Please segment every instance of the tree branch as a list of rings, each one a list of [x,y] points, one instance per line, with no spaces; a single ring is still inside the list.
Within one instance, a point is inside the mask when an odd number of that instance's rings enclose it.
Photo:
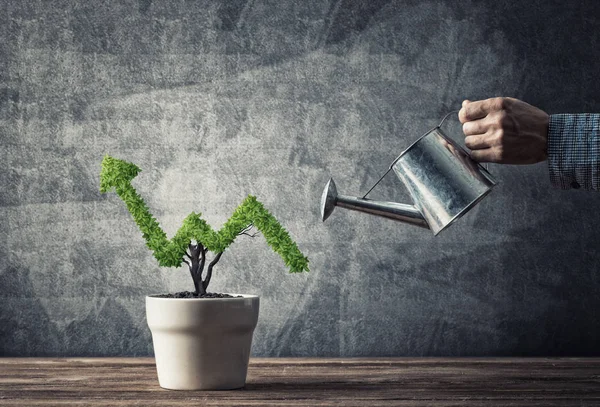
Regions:
[[[255,224],[251,223],[246,227],[239,233],[237,234],[239,235],[244,234],[250,230],[254,225]]]
[[[202,286],[206,292],[206,290],[210,282],[212,275],[212,271],[213,267],[217,264],[221,257],[223,253],[224,252],[219,252],[215,257],[210,263],[208,266],[205,280],[202,282]]]
[[[206,254],[207,250],[200,244],[198,244],[200,251],[201,258],[199,263],[197,276],[199,284],[197,285],[203,290],[198,294],[202,294],[206,293],[206,287],[204,287],[204,285],[202,281],[202,274],[204,269],[206,258]]]
[[[238,236],[243,235],[245,235],[253,238],[257,236],[258,234],[258,232],[256,232],[252,234],[248,233],[253,227],[254,225],[255,224],[251,223],[249,225],[240,232],[239,231]]]

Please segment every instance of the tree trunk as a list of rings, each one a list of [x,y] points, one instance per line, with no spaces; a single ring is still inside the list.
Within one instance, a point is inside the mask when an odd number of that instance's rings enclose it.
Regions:
[[[191,260],[188,262],[184,257],[183,261],[188,265],[192,279],[193,279],[196,295],[202,295],[206,294],[208,286],[211,280],[213,267],[217,264],[221,257],[223,252],[217,254],[213,259],[208,266],[206,277],[203,282],[202,276],[205,266],[207,249],[201,244],[194,245],[189,243],[188,250],[189,248],[189,253],[186,252],[187,257]]]
[[[202,275],[205,263],[206,257],[206,251],[204,247],[200,244],[194,245],[191,244],[188,246],[189,250],[189,254],[190,262],[188,263],[190,271],[191,276],[193,280],[196,295],[201,295],[206,293],[205,287],[202,283]]]

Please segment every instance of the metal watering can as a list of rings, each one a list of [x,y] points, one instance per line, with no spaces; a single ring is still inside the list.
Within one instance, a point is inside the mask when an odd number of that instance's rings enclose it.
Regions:
[[[455,111],[447,114],[438,125],[423,135],[401,153],[390,165],[388,169],[363,197],[352,197],[338,194],[334,180],[330,179],[327,183],[323,192],[321,202],[321,214],[323,222],[330,216],[336,206],[384,217],[430,229],[435,236],[468,211],[490,192],[496,182],[489,172],[482,166],[471,158],[466,151],[443,132],[441,127],[448,116],[459,111]],[[397,176],[406,186],[415,204],[413,205],[372,200],[365,198],[392,169]]]

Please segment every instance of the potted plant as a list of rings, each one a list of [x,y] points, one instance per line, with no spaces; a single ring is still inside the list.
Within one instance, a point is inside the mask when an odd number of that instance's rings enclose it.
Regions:
[[[172,239],[168,240],[163,230],[131,183],[141,170],[136,165],[106,155],[103,160],[100,178],[100,192],[105,193],[114,188],[117,194],[125,203],[134,220],[140,229],[147,245],[152,251],[160,266],[167,267],[178,267],[183,263],[187,263],[194,285],[195,291],[174,294],[150,295],[146,297],[146,312],[148,325],[152,334],[159,384],[162,388],[187,390],[230,389],[243,387],[245,383],[253,332],[258,320],[259,297],[255,295],[239,294],[214,294],[207,291],[214,268],[227,248],[239,235],[248,234],[253,226],[261,232],[272,249],[282,257],[290,272],[308,271],[308,260],[300,251],[287,232],[254,196],[249,195],[217,233],[196,213],[190,213]],[[208,260],[208,251],[213,253],[212,260]]]

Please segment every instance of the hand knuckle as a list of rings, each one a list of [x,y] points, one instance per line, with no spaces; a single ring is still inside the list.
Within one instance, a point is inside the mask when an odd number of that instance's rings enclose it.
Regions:
[[[500,98],[493,98],[492,100],[491,98],[490,106],[492,111],[496,111],[501,110],[500,102]]]
[[[500,122],[502,128],[507,128],[515,124],[512,122],[514,121],[510,114],[507,110],[503,110],[501,113],[501,117]]]
[[[502,121],[501,117],[497,114],[492,117],[491,124],[494,128],[499,129],[502,127]]]
[[[504,143],[505,139],[505,131],[501,128],[495,132],[495,134],[494,139],[498,145],[502,145]]]
[[[502,110],[498,112],[498,116],[500,119],[502,121],[508,118],[508,112],[506,110]]]
[[[496,147],[495,155],[498,162],[502,162],[505,158],[506,154],[505,153],[505,149],[501,146],[497,148]]]
[[[500,110],[504,110],[507,106],[507,102],[505,97],[499,97],[497,103],[498,109]]]

